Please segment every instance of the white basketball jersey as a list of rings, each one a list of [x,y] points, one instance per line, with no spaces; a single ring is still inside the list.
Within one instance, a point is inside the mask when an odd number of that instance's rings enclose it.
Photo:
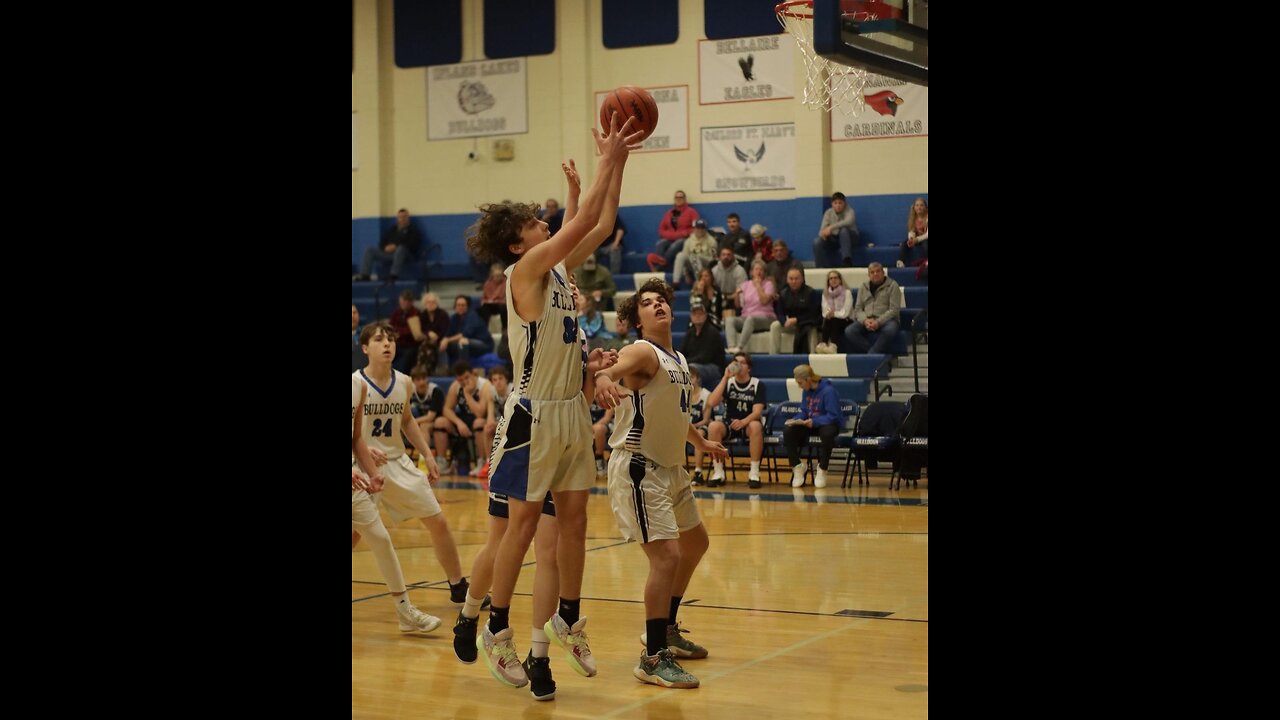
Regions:
[[[678,352],[673,355],[649,341],[639,340],[635,344],[650,347],[659,359],[659,370],[644,388],[630,391],[615,410],[615,426],[609,445],[615,449],[625,449],[635,454],[641,455],[664,467],[684,464],[685,446],[689,421],[691,386],[687,363],[683,355]]]
[[[364,407],[363,436],[369,447],[381,449],[391,461],[405,454],[401,433],[402,418],[412,385],[411,377],[393,369],[391,381],[388,388],[380,388],[361,370],[352,375],[367,386],[366,402]]]
[[[534,400],[567,400],[581,393],[584,379],[585,362],[580,343],[576,308],[566,280],[567,271],[561,262],[550,271],[541,314],[536,322],[528,323],[521,320],[515,310],[511,277],[515,264],[507,268],[507,303],[511,321],[508,327],[508,342],[517,377],[512,390],[517,396]]]

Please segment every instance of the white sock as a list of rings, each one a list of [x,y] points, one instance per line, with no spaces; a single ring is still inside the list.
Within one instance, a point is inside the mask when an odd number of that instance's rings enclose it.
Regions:
[[[750,470],[749,475],[756,476],[759,474],[759,469],[760,461],[752,461],[750,464]]]
[[[412,607],[412,604],[409,600],[409,594],[407,590],[399,596],[393,596],[393,601],[395,601],[397,605],[404,603]]]
[[[478,617],[483,600],[483,597],[479,599],[473,598],[468,591],[461,613],[465,618],[474,618]]]
[[[543,628],[533,628],[531,638],[531,650],[533,657],[541,658],[549,656],[549,639]]]
[[[717,473],[723,473],[724,469],[722,462],[713,462],[713,471]]]

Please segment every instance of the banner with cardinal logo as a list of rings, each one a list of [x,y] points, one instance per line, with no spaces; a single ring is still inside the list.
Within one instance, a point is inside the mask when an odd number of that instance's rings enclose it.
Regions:
[[[705,193],[795,189],[796,141],[794,123],[770,124],[701,128],[701,191]]]
[[[789,34],[699,41],[700,105],[794,98],[794,66],[796,51],[794,41]]]
[[[928,88],[874,73],[869,73],[867,82],[862,92],[865,106],[857,116],[847,115],[839,104],[831,109],[830,140],[835,141],[864,140],[924,136],[928,136]]]

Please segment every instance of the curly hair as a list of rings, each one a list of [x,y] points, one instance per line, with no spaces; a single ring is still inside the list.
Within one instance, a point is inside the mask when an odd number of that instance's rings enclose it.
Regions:
[[[617,310],[617,317],[628,321],[632,327],[636,329],[638,337],[643,338],[643,331],[639,324],[639,305],[642,295],[647,292],[657,293],[664,298],[670,308],[674,295],[674,289],[661,278],[653,277],[648,280],[633,294],[622,301]]]
[[[486,263],[501,262],[505,267],[514,263],[521,257],[512,252],[508,246],[520,243],[522,230],[530,221],[537,220],[538,204],[510,203],[492,203],[478,207],[482,214],[465,232],[466,248],[471,256]]]

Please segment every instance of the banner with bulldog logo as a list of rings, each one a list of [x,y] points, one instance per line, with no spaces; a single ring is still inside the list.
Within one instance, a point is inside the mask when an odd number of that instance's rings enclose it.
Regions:
[[[528,132],[528,118],[526,62],[524,58],[513,58],[427,67],[427,95],[428,139],[435,140],[500,135],[523,134]]]

